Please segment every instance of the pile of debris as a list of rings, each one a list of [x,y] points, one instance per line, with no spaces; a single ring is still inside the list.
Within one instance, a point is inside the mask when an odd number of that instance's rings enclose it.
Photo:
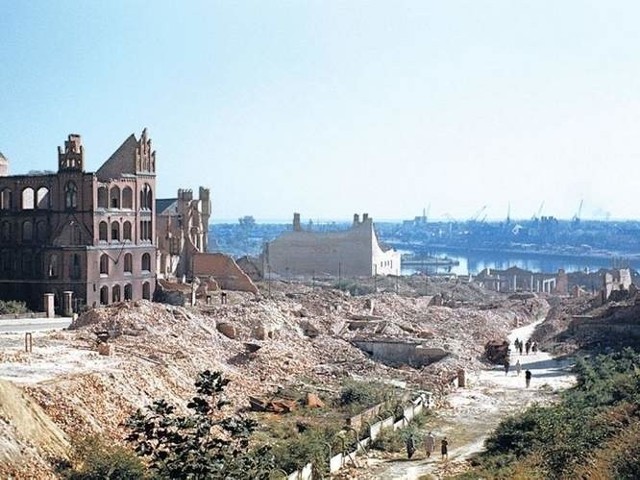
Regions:
[[[77,319],[73,330],[51,334],[38,340],[27,373],[14,377],[17,384],[49,365],[47,382],[29,382],[22,387],[42,408],[49,418],[68,435],[82,435],[96,432],[118,441],[124,436],[123,423],[134,410],[162,398],[182,409],[193,395],[193,382],[199,372],[206,369],[222,371],[230,381],[227,397],[234,409],[242,407],[278,411],[294,408],[289,399],[274,397],[283,387],[302,384],[337,389],[348,378],[402,383],[417,388],[435,391],[445,390],[460,368],[471,369],[480,368],[484,344],[495,337],[501,338],[511,329],[532,320],[545,304],[538,300],[496,300],[495,294],[482,299],[482,304],[497,302],[492,308],[432,306],[431,297],[415,294],[404,296],[390,291],[357,297],[336,289],[279,283],[270,285],[271,297],[228,291],[227,304],[204,305],[198,308],[167,305],[145,301],[120,303],[86,312]],[[418,369],[402,366],[395,368],[376,361],[352,343],[359,338],[418,341],[429,347],[445,349],[450,355],[435,364]],[[51,362],[66,366],[52,373]],[[471,287],[451,284],[450,289]],[[4,362],[10,362],[10,351]]]

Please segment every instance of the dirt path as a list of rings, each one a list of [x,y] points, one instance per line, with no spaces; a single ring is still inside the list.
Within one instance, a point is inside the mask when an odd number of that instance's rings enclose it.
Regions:
[[[359,473],[357,478],[366,479],[415,480],[428,475],[438,479],[464,469],[465,459],[482,450],[485,438],[498,424],[505,417],[521,411],[534,402],[544,403],[553,399],[557,392],[575,384],[575,376],[568,372],[572,362],[554,360],[549,353],[539,351],[528,355],[511,354],[511,370],[507,376],[502,366],[480,371],[468,378],[468,388],[454,391],[448,398],[451,408],[439,410],[435,417],[427,425],[421,435],[433,430],[437,440],[436,455],[427,460],[423,450],[419,449],[413,459],[397,458],[386,460],[368,458],[369,471]],[[536,326],[544,320],[540,320],[532,324],[515,330],[509,336],[511,343],[517,338],[525,341],[529,338]],[[440,440],[447,435],[449,442],[449,461],[440,460]],[[525,369],[532,371],[532,380],[529,388],[525,387]],[[522,373],[518,376],[514,366],[518,358],[522,365]]]

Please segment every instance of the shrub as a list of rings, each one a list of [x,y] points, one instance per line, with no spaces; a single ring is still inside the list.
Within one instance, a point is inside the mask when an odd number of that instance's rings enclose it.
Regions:
[[[575,368],[578,378],[578,386],[563,393],[561,403],[547,407],[534,406],[519,416],[505,420],[486,441],[486,452],[478,457],[480,467],[476,473],[491,478],[514,478],[516,467],[522,469],[525,465],[533,477],[533,471],[544,472],[543,477],[549,479],[572,478],[599,478],[600,472],[614,472],[613,478],[637,478],[640,473],[640,463],[637,459],[640,449],[637,445],[640,419],[640,355],[629,348],[616,353],[578,361]],[[628,435],[635,428],[636,434]]]
[[[249,438],[257,426],[256,421],[237,415],[226,417],[222,416],[222,409],[227,403],[222,395],[229,380],[223,378],[221,373],[208,371],[200,372],[195,384],[197,395],[186,405],[193,413],[180,416],[175,407],[162,400],[156,401],[144,410],[139,410],[128,420],[127,425],[131,431],[128,440],[134,445],[137,454],[146,459],[149,469],[156,478],[225,480],[266,479],[269,471],[273,468],[273,456],[267,446],[254,451],[249,450]]]
[[[0,314],[21,314],[29,312],[29,310],[26,306],[25,302],[15,301],[12,300],[8,301],[4,301],[0,300]]]
[[[389,394],[390,390],[388,386],[377,382],[368,382],[348,381],[341,390],[338,402],[339,406],[346,407],[351,412],[353,412],[368,408],[384,401]]]
[[[121,446],[109,444],[96,435],[82,438],[73,444],[73,452],[69,462],[59,462],[57,472],[61,478],[69,480],[102,480],[107,478],[111,480],[135,480],[145,478],[145,469],[139,458],[131,451]]]

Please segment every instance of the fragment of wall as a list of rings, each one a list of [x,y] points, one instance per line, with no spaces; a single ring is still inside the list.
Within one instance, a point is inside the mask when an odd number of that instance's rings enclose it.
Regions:
[[[267,245],[265,261],[273,273],[286,276],[291,275],[327,275],[348,277],[353,276],[372,276],[372,256],[371,229],[364,226],[359,226],[343,232],[312,232],[300,231],[286,232]]]
[[[258,290],[256,286],[246,273],[242,270],[232,258],[226,255],[219,253],[196,253],[193,258],[193,267],[195,276],[203,278],[213,277],[222,289],[249,292],[257,294]]]

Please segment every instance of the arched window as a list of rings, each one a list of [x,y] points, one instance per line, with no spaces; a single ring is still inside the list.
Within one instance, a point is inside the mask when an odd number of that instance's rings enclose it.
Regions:
[[[50,197],[48,188],[44,187],[40,187],[37,191],[36,200],[36,208],[41,209],[48,209],[50,205],[49,206],[49,201]]]
[[[32,261],[33,257],[29,254],[27,254],[22,257],[22,272],[23,276],[27,278],[31,278],[33,274],[33,266]]]
[[[34,189],[30,187],[26,187],[22,192],[22,210],[30,210],[35,208],[35,198]]]
[[[111,223],[111,240],[114,241],[120,241],[120,226],[119,222],[115,221]]]
[[[116,285],[112,287],[112,303],[116,303],[121,301],[121,289],[120,285]]]
[[[125,187],[122,191],[122,208],[127,209],[133,209],[133,190],[129,187]]]
[[[126,241],[131,241],[132,239],[132,226],[131,222],[127,221],[125,221],[123,225],[123,239]]]
[[[58,255],[56,254],[52,254],[49,258],[48,272],[48,276],[51,278],[57,278],[58,276]]]
[[[108,226],[106,221],[101,221],[99,225],[99,241],[103,241],[106,242],[108,239]]]
[[[8,188],[4,188],[0,194],[0,209],[7,210],[9,210],[13,208],[13,196],[12,191]]]
[[[103,305],[108,305],[109,301],[109,290],[107,286],[103,286],[100,290],[100,304]]]
[[[108,207],[108,192],[106,187],[102,186],[98,188],[97,195],[97,204],[98,208],[107,209]]]
[[[82,231],[80,225],[74,223],[71,227],[71,241],[73,245],[80,245],[82,242]]]
[[[125,301],[130,300],[132,300],[133,296],[132,284],[126,284],[124,288],[124,299]]]
[[[140,240],[143,241],[151,241],[152,239],[152,224],[151,220],[141,220],[140,223]]]
[[[65,208],[69,209],[73,209],[77,208],[77,187],[74,182],[68,182],[65,186]]]
[[[124,257],[124,272],[127,273],[132,273],[133,258],[131,253],[126,253]]]
[[[47,225],[45,221],[41,220],[36,223],[36,239],[41,243],[46,241],[47,237]]]
[[[81,277],[81,266],[80,255],[78,254],[73,254],[72,261],[70,265],[70,278],[75,279],[77,279]]]
[[[34,265],[35,269],[35,276],[39,278],[42,277],[44,270],[44,264],[43,255],[41,252],[37,252],[35,256]]]
[[[145,252],[142,256],[141,263],[141,270],[147,272],[151,270],[151,265],[150,254]]]
[[[151,298],[150,289],[150,285],[148,282],[144,282],[143,285],[142,291],[142,295],[143,299],[150,300]]]
[[[2,252],[1,263],[1,269],[5,276],[9,276],[10,279],[10,275],[12,268],[12,260],[11,253],[9,252],[4,252],[3,254]]]
[[[110,193],[110,208],[115,209],[119,209],[120,207],[120,188],[116,186],[115,186],[111,188]]]
[[[33,239],[33,226],[32,222],[27,220],[23,223],[22,228],[22,241],[25,242],[31,242]]]
[[[142,189],[140,193],[140,208],[144,210],[153,210],[153,197],[151,188],[149,184],[145,184]]]
[[[3,242],[8,242],[12,240],[12,225],[11,223],[7,221],[3,221],[2,223],[0,235]]]
[[[100,274],[103,275],[108,275],[109,273],[109,259],[108,255],[104,254],[103,253],[100,257]]]

